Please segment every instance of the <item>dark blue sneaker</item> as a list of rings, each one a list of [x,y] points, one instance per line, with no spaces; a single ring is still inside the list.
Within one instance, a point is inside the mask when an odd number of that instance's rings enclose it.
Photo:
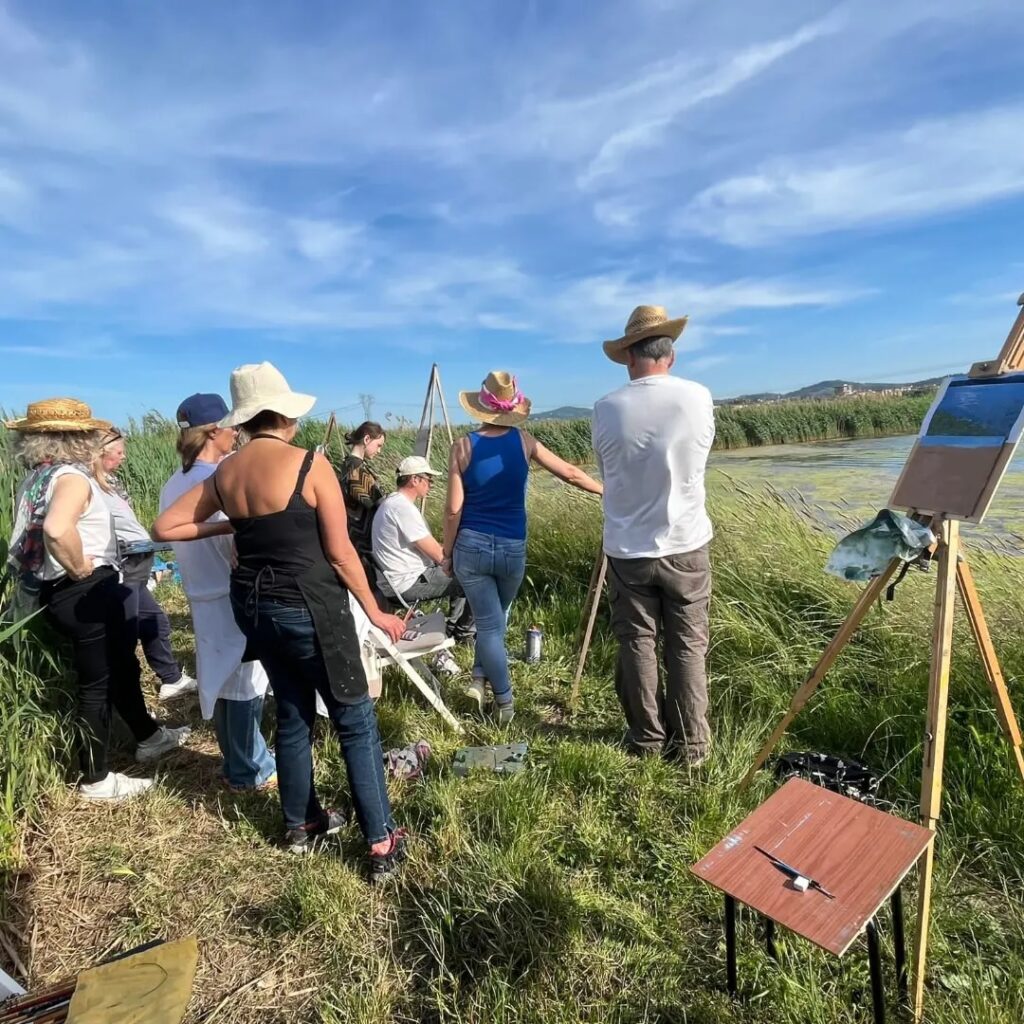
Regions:
[[[333,835],[340,831],[347,823],[347,819],[343,813],[332,810],[326,810],[319,822],[309,824],[287,831],[282,846],[288,852],[295,854],[304,854],[312,851],[320,845],[325,837]]]

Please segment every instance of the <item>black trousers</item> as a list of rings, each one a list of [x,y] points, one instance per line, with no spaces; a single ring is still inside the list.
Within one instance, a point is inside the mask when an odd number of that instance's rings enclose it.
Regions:
[[[80,753],[81,781],[88,783],[100,781],[107,776],[112,707],[118,711],[138,742],[148,739],[157,732],[157,724],[148,713],[141,688],[141,670],[136,655],[137,624],[128,618],[126,611],[126,588],[113,568],[101,567],[85,580],[73,581],[66,577],[59,582],[42,584],[41,599],[51,620],[58,630],[71,641],[78,678],[78,715],[84,731]]]
[[[127,593],[126,615],[127,621],[136,620],[138,638],[141,643],[146,660],[162,684],[172,684],[181,681],[182,670],[172,651],[171,642],[171,627],[167,616],[143,582],[126,582],[124,586]]]

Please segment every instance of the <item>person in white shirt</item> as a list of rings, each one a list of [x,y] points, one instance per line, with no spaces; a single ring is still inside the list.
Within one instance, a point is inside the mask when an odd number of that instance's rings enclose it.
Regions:
[[[623,337],[603,343],[607,357],[628,368],[630,383],[595,403],[592,425],[593,444],[604,481],[604,551],[609,561],[609,589],[613,630],[619,642],[615,684],[627,723],[627,748],[642,756],[663,754],[696,765],[705,759],[710,744],[706,665],[711,574],[709,556],[712,526],[705,508],[705,466],[716,433],[711,392],[698,383],[669,375],[675,361],[674,342],[686,325],[686,318],[670,320],[663,306],[639,306],[630,317]],[[662,642],[665,671],[664,692],[659,683],[658,639]]]
[[[235,621],[230,599],[230,579],[234,540],[231,536],[216,536],[172,544],[192,616],[195,637],[200,708],[204,718],[212,719],[223,758],[222,779],[232,791],[263,790],[277,786],[276,762],[261,732],[265,696],[270,680],[261,662],[245,659],[246,640]],[[237,430],[216,425],[229,412],[222,397],[215,394],[195,394],[186,399],[176,412],[180,434],[177,446],[183,467],[166,482],[160,494],[160,512],[215,473],[218,464],[233,451]],[[226,519],[219,511],[211,520]]]
[[[451,601],[446,632],[459,643],[472,643],[476,631],[472,613],[460,584],[442,568],[444,557],[441,544],[433,537],[430,528],[416,503],[429,493],[433,480],[441,474],[431,468],[427,460],[420,456],[411,456],[402,460],[397,469],[397,490],[383,499],[376,512],[372,527],[372,550],[379,572],[378,586],[386,598],[397,594],[407,606],[425,600],[447,598]],[[448,658],[442,668],[448,670]]]
[[[20,578],[19,589],[31,584],[55,628],[70,641],[77,678],[77,710],[81,779],[77,792],[87,800],[117,802],[143,793],[153,786],[153,779],[134,777],[110,770],[112,710],[116,710],[136,738],[135,760],[149,763],[187,743],[191,729],[162,727],[149,713],[141,690],[135,628],[125,620],[126,587],[121,584],[113,523],[98,483],[90,472],[111,423],[93,418],[88,405],[73,398],[53,398],[29,404],[25,417],[4,424],[16,434],[12,453],[28,472],[15,500],[14,530],[8,548],[10,565]]]
[[[94,474],[112,518],[118,547],[123,583],[129,588],[126,609],[127,621],[136,623],[138,635],[147,662],[160,681],[159,700],[165,702],[197,691],[197,682],[182,667],[174,655],[170,644],[171,628],[166,614],[147,588],[153,562],[153,544],[148,531],[138,520],[126,494],[115,475],[125,460],[125,445],[123,435],[115,426],[104,437],[100,454],[94,466]]]

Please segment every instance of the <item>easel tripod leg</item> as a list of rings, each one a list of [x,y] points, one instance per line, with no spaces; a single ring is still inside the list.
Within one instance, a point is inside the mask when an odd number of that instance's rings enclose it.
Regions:
[[[810,698],[834,662],[885,589],[889,581],[901,564],[899,560],[893,560],[882,574],[868,584],[841,627],[811,672],[793,696],[790,707],[760,751],[751,767],[741,783],[741,789],[745,789],[765,762],[785,732]]]
[[[1001,726],[1011,746],[1019,773],[1024,780],[1024,752],[1021,732],[1010,699],[1007,687],[991,637],[970,566],[962,557],[957,564],[957,584],[980,654],[988,684],[993,696]]]
[[[931,648],[929,690],[926,729],[923,747],[923,764],[920,819],[922,825],[934,831],[940,814],[950,672],[959,545],[959,522],[946,520],[943,525],[938,557],[938,567]],[[914,1019],[919,1022],[923,1014],[925,975],[934,857],[934,838],[920,860],[917,926],[914,949]]]

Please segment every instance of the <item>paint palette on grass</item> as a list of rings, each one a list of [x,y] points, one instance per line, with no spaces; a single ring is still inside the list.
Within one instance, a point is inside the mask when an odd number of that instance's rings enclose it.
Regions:
[[[1024,372],[988,378],[952,377],[941,387],[922,425],[920,433],[890,500],[890,506],[976,523],[981,522],[1020,440],[1024,424]]]

